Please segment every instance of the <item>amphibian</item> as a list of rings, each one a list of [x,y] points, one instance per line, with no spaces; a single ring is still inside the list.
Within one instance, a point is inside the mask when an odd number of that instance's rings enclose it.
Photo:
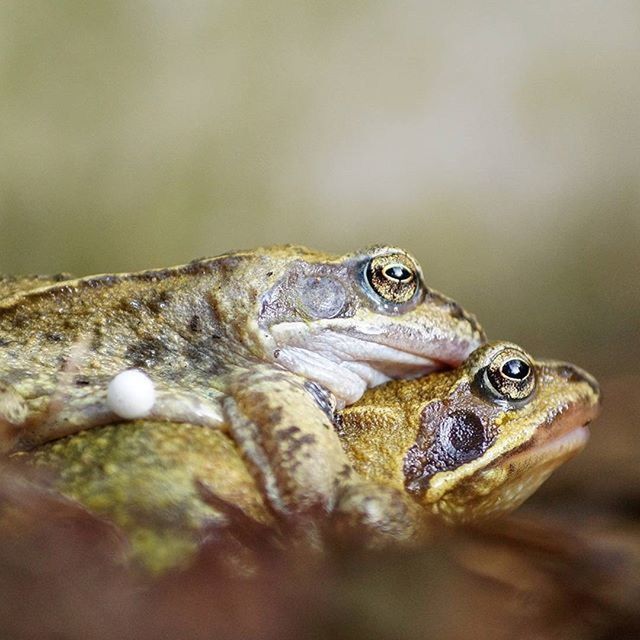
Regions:
[[[284,246],[237,252],[168,269],[71,279],[50,277],[42,288],[33,277],[7,284],[8,296],[0,300],[0,423],[5,451],[24,449],[91,427],[118,421],[106,400],[108,384],[120,371],[140,368],[155,384],[155,402],[148,416],[152,420],[193,423],[228,430],[274,509],[284,514],[320,505],[330,509],[335,499],[335,477],[351,473],[348,461],[331,426],[330,411],[355,402],[366,389],[394,378],[408,377],[459,364],[486,338],[476,320],[453,301],[425,286],[418,263],[401,249],[382,247],[338,257],[298,247]]]
[[[516,345],[502,342],[482,346],[459,368],[413,380],[394,381],[367,392],[360,401],[336,414],[336,428],[346,455],[357,474],[348,480],[337,478],[339,499],[331,511],[315,513],[328,526],[362,533],[371,540],[412,542],[421,538],[433,518],[452,522],[471,521],[514,509],[534,491],[556,467],[582,449],[589,433],[585,425],[597,414],[599,398],[598,384],[585,371],[566,363],[534,360]],[[222,431],[193,425],[140,421],[90,430],[50,443],[19,457],[55,471],[55,485],[60,491],[119,524],[131,537],[134,556],[157,571],[191,556],[206,525],[222,525],[226,516],[204,501],[194,482],[198,480],[220,499],[242,510],[249,518],[269,527],[278,524],[269,504],[243,462],[236,444]]]

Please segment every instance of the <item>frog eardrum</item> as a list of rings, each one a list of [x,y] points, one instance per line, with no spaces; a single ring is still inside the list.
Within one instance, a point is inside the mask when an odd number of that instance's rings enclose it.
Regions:
[[[304,278],[299,286],[298,295],[298,309],[306,316],[311,319],[333,318],[339,316],[347,303],[347,294],[342,284],[333,277],[312,277]]]
[[[512,348],[506,348],[496,354],[490,362],[478,372],[477,380],[481,389],[499,402],[521,403],[529,399],[535,389],[536,380],[533,366],[528,356],[520,350]]]
[[[418,290],[420,283],[418,267],[407,254],[399,253],[374,256],[367,264],[365,272],[366,281],[376,295],[388,303],[401,304],[408,302],[414,297]]]

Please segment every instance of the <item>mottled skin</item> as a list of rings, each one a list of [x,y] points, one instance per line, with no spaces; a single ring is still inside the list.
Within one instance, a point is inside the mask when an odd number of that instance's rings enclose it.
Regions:
[[[130,274],[94,276],[71,281],[62,276],[27,278],[21,281],[4,280],[4,298],[0,302],[0,423],[5,451],[25,449],[90,427],[117,422],[106,401],[106,389],[113,376],[128,368],[140,368],[153,380],[157,394],[149,419],[190,423],[226,429],[244,456],[273,508],[282,513],[332,506],[336,491],[335,478],[350,473],[349,463],[331,426],[330,410],[355,402],[366,389],[393,378],[413,376],[460,363],[485,337],[476,321],[454,302],[426,288],[415,260],[399,249],[381,247],[339,257],[287,245],[235,253],[167,269]]]
[[[361,400],[342,412],[338,420],[341,439],[350,460],[358,474],[378,484],[404,491],[424,507],[450,523],[472,521],[514,509],[538,488],[556,467],[577,453],[589,438],[586,426],[597,414],[599,406],[599,388],[595,379],[583,370],[569,363],[553,361],[536,361],[519,347],[508,342],[496,342],[479,347],[462,366],[452,371],[435,373],[423,379],[391,382],[367,393]],[[529,375],[522,382],[506,376],[499,366],[515,361],[525,363]]]
[[[320,529],[354,534],[370,543],[408,543],[422,539],[434,517],[449,522],[473,521],[514,509],[540,485],[552,470],[579,451],[587,440],[586,424],[597,414],[599,395],[597,384],[587,373],[567,363],[536,362],[514,344],[496,343],[480,347],[460,368],[410,381],[394,381],[367,392],[358,403],[337,413],[336,425],[345,453],[357,472],[352,478],[336,478],[340,496],[330,513],[316,513]],[[214,495],[242,510],[250,519],[268,527],[277,527],[279,521],[243,461],[237,447],[223,430],[212,430],[193,425],[141,421],[86,431],[17,456],[55,472],[55,487],[94,511],[112,519],[130,535],[134,557],[155,571],[189,559],[208,524],[219,528],[226,520],[225,510],[205,503],[195,481],[203,483]],[[526,362],[531,369],[524,394],[509,388],[509,380],[485,381],[488,368],[505,360]]]

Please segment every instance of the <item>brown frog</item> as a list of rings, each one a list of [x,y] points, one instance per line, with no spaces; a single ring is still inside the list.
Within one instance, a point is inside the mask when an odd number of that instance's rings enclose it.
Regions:
[[[350,479],[335,477],[339,496],[331,510],[315,512],[315,524],[325,532],[354,534],[368,543],[412,543],[425,538],[434,520],[452,523],[473,521],[512,510],[533,493],[557,466],[577,453],[586,444],[589,422],[597,415],[599,401],[598,385],[589,374],[568,363],[535,360],[512,343],[499,342],[479,347],[461,367],[414,380],[394,381],[367,392],[359,402],[337,413],[335,427],[346,455],[356,472]],[[194,425],[140,421],[86,431],[18,455],[30,463],[54,470],[57,489],[94,511],[113,520],[130,535],[133,556],[155,571],[191,558],[206,528],[224,527],[229,515],[223,504],[231,505],[259,524],[277,529],[280,520],[247,468],[234,441],[225,432]],[[205,499],[196,482],[201,482],[215,502]]]
[[[110,381],[125,370],[141,369],[153,384],[154,402],[144,416],[154,421],[185,422],[226,430],[244,456],[272,508],[283,514],[322,505],[330,509],[335,499],[336,478],[351,473],[349,462],[331,425],[331,410],[353,403],[369,388],[394,378],[415,376],[462,362],[485,338],[475,319],[449,299],[425,286],[418,263],[407,253],[397,248],[380,247],[338,257],[298,247],[282,246],[233,253],[180,266],[138,273],[93,276],[74,280],[62,276],[3,281],[4,297],[0,301],[0,423],[5,451],[24,449],[91,427],[117,422],[121,418],[107,398]]]

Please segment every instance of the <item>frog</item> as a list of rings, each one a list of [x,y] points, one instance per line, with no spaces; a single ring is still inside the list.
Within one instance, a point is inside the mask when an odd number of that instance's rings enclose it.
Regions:
[[[464,364],[455,370],[439,372],[422,379],[390,382],[382,387],[370,390],[362,399],[343,410],[337,419],[338,430],[349,459],[358,475],[383,487],[403,492],[440,520],[450,524],[462,524],[496,517],[515,509],[537,490],[556,468],[582,450],[589,438],[589,424],[599,414],[600,390],[597,380],[582,368],[564,361],[536,360],[519,346],[505,341],[486,343],[474,351]]]
[[[598,381],[579,367],[561,361],[535,360],[519,346],[503,341],[480,346],[460,367],[414,379],[391,381],[366,392],[360,400],[334,414],[334,430],[355,473],[352,478],[337,478],[339,497],[330,511],[315,511],[315,529],[320,532],[321,547],[340,538],[371,547],[421,545],[437,528],[475,523],[513,511],[541,485],[554,469],[578,453],[587,443],[590,423],[600,410]],[[88,430],[14,455],[27,464],[53,472],[53,487],[93,512],[118,524],[130,538],[132,561],[156,574],[192,560],[202,539],[240,517],[259,530],[276,531],[282,538],[283,524],[245,464],[239,448],[224,430],[205,429],[197,424],[137,421]],[[293,544],[289,528],[285,544]]]
[[[7,281],[0,303],[0,442],[5,453],[28,449],[85,429],[122,421],[107,397],[110,382],[123,371],[140,371],[153,383],[153,403],[143,416],[149,420],[196,424],[229,432],[273,508],[282,514],[333,507],[337,487],[335,478],[353,473],[332,424],[333,411],[357,401],[367,389],[396,378],[413,377],[460,364],[486,337],[476,318],[446,296],[426,286],[419,263],[406,250],[380,245],[340,256],[291,245],[233,252],[168,268],[131,273],[97,275],[75,279],[65,276],[35,277]]]

